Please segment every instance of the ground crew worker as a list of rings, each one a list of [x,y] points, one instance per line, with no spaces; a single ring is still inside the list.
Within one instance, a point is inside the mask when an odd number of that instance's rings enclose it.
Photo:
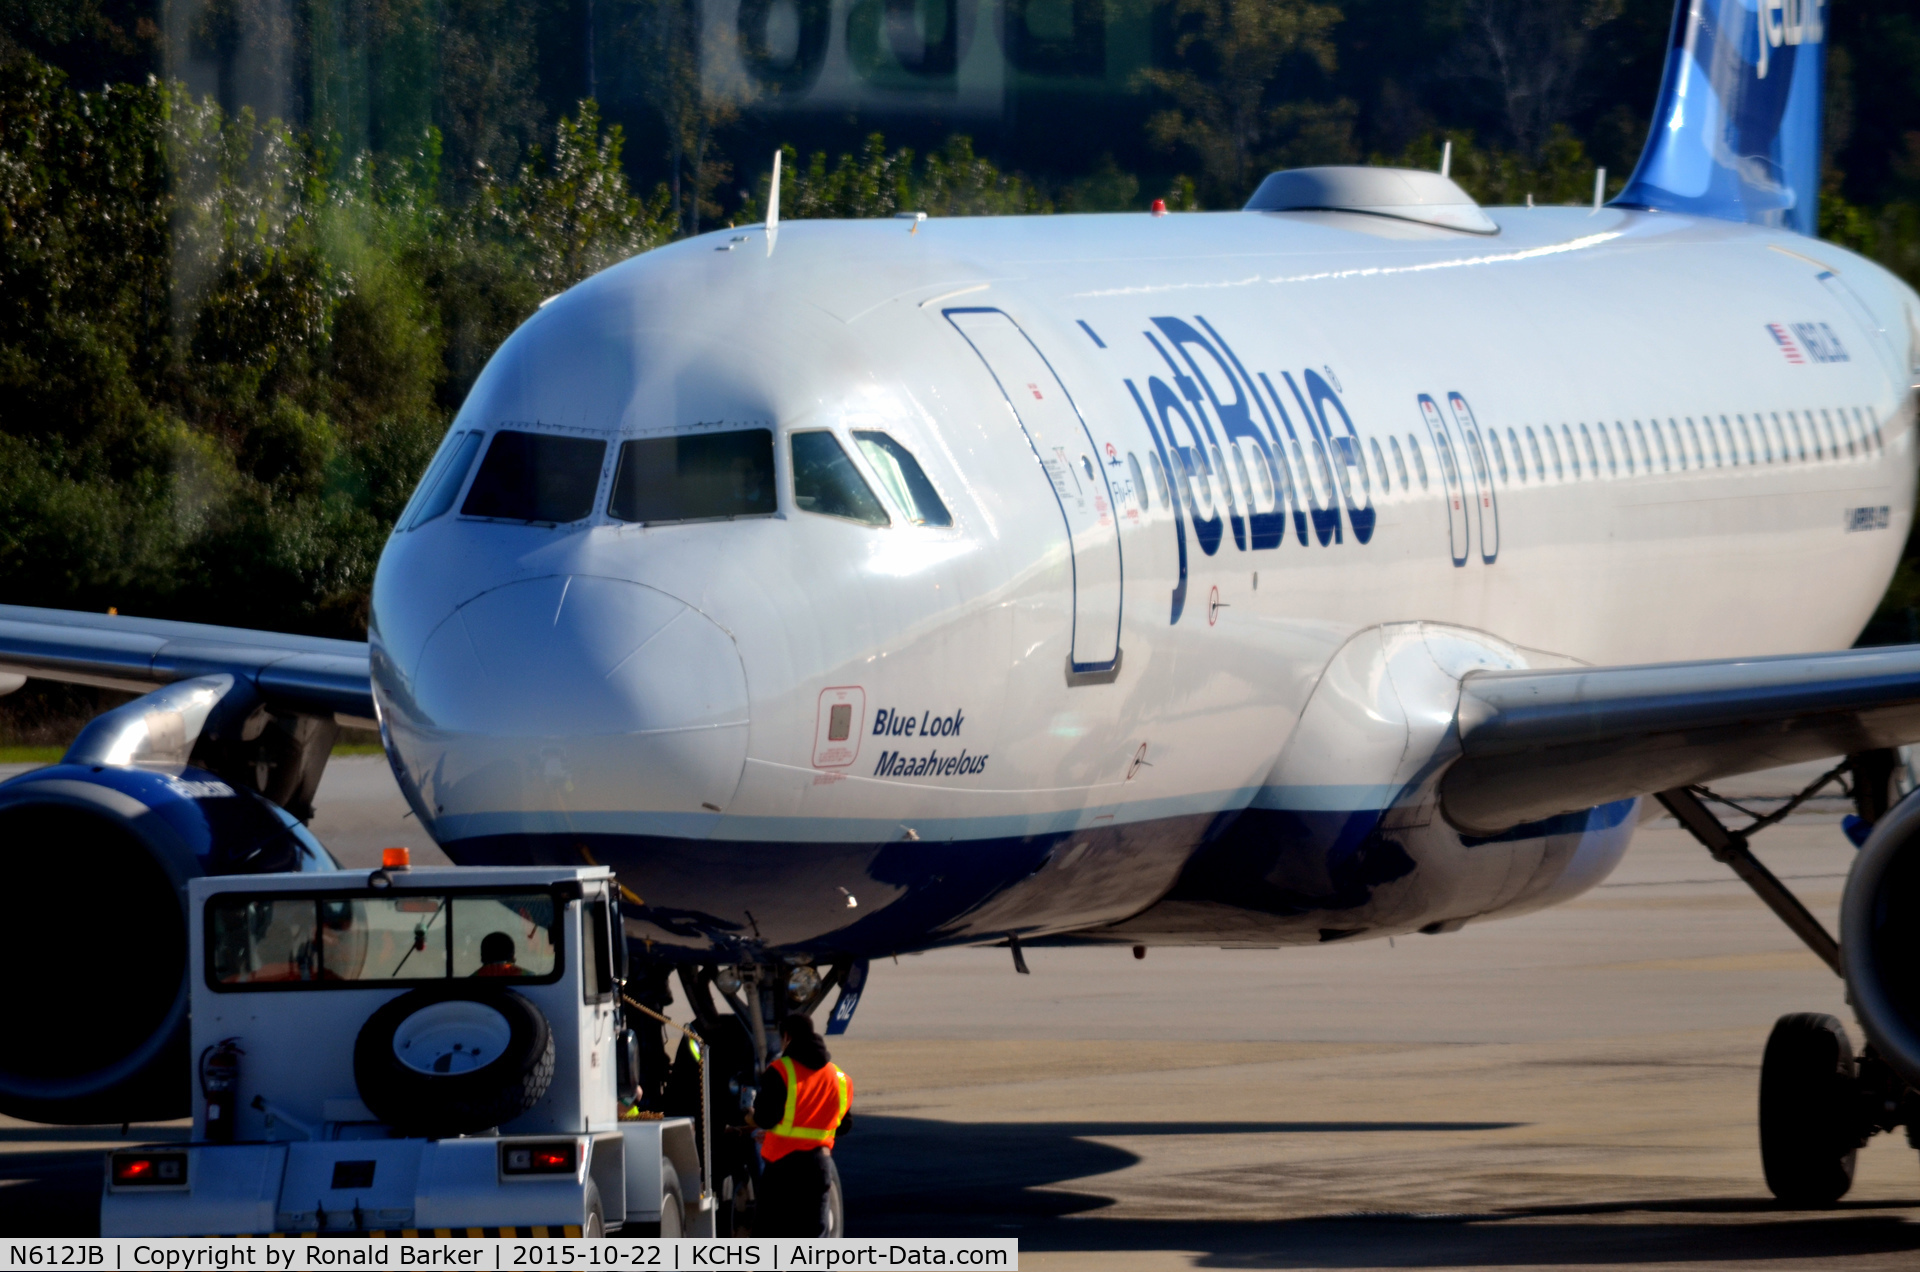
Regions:
[[[527,971],[515,963],[516,951],[512,938],[505,933],[496,931],[488,934],[482,939],[480,951],[482,966],[471,975],[478,977],[521,977],[527,975]]]
[[[852,1082],[834,1063],[809,1016],[788,1016],[781,1025],[783,1052],[765,1071],[748,1122],[763,1130],[759,1151],[765,1164],[758,1192],[754,1231],[756,1237],[818,1237],[828,1235],[829,1158],[836,1134],[851,1109]]]

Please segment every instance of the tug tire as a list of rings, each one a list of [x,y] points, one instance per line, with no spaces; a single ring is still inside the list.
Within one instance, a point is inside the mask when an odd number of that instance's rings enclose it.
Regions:
[[[553,1035],[544,1014],[532,1002],[512,990],[456,983],[417,989],[393,999],[374,1012],[361,1029],[354,1047],[354,1078],[363,1103],[382,1121],[409,1136],[444,1137],[482,1132],[507,1123],[531,1108],[549,1090],[555,1066]],[[479,1067],[462,1072],[426,1072],[403,1061],[396,1048],[396,1034],[420,1011],[455,1002],[472,1003],[498,1014],[506,1024],[507,1040],[500,1053]]]

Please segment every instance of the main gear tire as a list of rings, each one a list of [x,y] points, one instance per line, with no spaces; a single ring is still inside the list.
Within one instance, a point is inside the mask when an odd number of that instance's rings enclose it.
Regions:
[[[354,1076],[362,1101],[382,1121],[407,1135],[442,1137],[483,1132],[508,1122],[530,1109],[549,1090],[555,1066],[552,1030],[538,1007],[517,992],[497,987],[457,983],[414,990],[383,1005],[363,1025],[354,1047]]]
[[[1851,1188],[1858,1150],[1864,1140],[1855,1111],[1857,1064],[1844,1024],[1828,1014],[1802,1013],[1780,1017],[1770,1035],[1763,1058],[1760,1092],[1759,1125],[1763,1169],[1770,1192],[1785,1205],[1824,1208],[1839,1200]]]

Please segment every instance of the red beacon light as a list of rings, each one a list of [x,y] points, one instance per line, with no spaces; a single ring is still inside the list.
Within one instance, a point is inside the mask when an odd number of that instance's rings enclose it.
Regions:
[[[1164,199],[1156,199],[1152,201],[1150,212],[1152,216],[1159,217],[1167,215],[1167,207]]]
[[[410,869],[410,850],[406,846],[384,848],[382,852],[382,868],[388,870],[403,870]]]

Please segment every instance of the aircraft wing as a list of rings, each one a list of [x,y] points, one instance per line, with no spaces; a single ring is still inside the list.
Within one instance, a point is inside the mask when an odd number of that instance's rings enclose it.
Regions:
[[[145,692],[165,684],[223,671],[252,684],[265,703],[301,713],[332,716],[342,725],[375,728],[367,647],[364,643],[136,617],[0,605],[0,673]]]
[[[1441,807],[1448,819],[1461,829],[1487,834],[1599,804],[1782,765],[1920,742],[1920,646],[1899,646],[1806,655],[1601,668],[1472,672],[1463,679],[1457,719],[1462,753],[1440,780]]]

